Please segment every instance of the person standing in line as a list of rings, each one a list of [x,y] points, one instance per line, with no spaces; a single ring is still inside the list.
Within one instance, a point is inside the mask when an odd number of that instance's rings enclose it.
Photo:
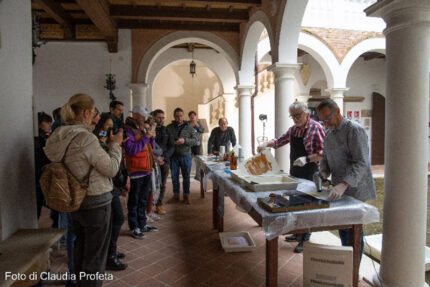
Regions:
[[[180,168],[183,179],[183,203],[190,204],[189,198],[190,190],[190,174],[192,157],[191,154],[191,148],[199,143],[199,141],[197,132],[193,128],[188,122],[184,121],[184,111],[179,107],[174,110],[174,116],[175,120],[167,126],[167,132],[174,138],[175,150],[173,155],[171,158],[171,170],[173,186],[173,196],[167,203],[175,203],[180,201],[179,192],[180,194],[179,170]]]
[[[153,116],[157,125],[156,128],[156,142],[162,150],[162,155],[157,157],[158,162],[160,167],[161,175],[160,194],[158,199],[156,203],[156,212],[161,215],[167,214],[163,206],[163,201],[166,188],[166,183],[169,172],[170,164],[170,160],[175,150],[174,139],[172,135],[168,133],[167,128],[164,126],[165,114],[161,109],[156,109],[158,110],[153,111]]]
[[[204,128],[201,123],[197,119],[197,115],[195,111],[190,111],[188,114],[190,126],[191,125],[199,135],[199,145],[194,146],[191,148],[192,156],[196,156],[201,154],[201,149],[202,135],[204,132]],[[200,179],[200,163],[197,159],[196,161],[195,179],[198,180]]]
[[[121,159],[121,151],[122,133],[110,137],[111,143],[107,152],[101,147],[97,138],[92,132],[91,122],[95,114],[94,100],[89,95],[83,94],[76,94],[62,107],[61,114],[65,124],[54,131],[48,139],[44,150],[47,157],[54,162],[61,162],[64,156],[64,161],[71,173],[82,183],[88,182],[87,193],[79,209],[71,213],[73,224],[73,230],[76,235],[73,260],[76,275],[84,272],[89,276],[81,279],[77,276],[78,286],[102,286],[103,280],[88,280],[92,276],[97,277],[97,274],[104,274],[111,230],[111,202],[112,196],[111,192],[113,188],[111,178],[115,176],[118,171]]]
[[[150,129],[145,129],[144,124],[145,119],[150,115],[144,106],[140,105],[134,107],[132,113],[132,117],[128,117],[124,128],[127,136],[128,140],[123,143],[123,147],[126,155],[126,160],[127,170],[130,177],[130,188],[127,206],[128,210],[128,222],[132,238],[143,239],[145,235],[141,232],[152,232],[159,230],[155,227],[151,226],[147,224],[146,209],[148,202],[151,185],[151,172],[155,164],[152,150],[154,145],[155,133]]]

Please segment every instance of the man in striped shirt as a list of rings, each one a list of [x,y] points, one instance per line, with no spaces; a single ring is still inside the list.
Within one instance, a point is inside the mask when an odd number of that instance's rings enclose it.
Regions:
[[[258,149],[259,153],[264,147],[272,147],[276,149],[290,143],[290,175],[297,177],[312,180],[313,174],[318,171],[318,163],[322,158],[322,153],[324,145],[324,141],[325,135],[323,127],[317,122],[311,119],[309,115],[309,110],[305,104],[301,102],[295,102],[289,106],[290,117],[294,120],[294,125],[288,129],[286,133],[279,137],[262,144]],[[300,254],[303,250],[303,242],[308,241],[310,237],[310,233],[295,235],[286,237],[286,241],[291,242],[298,241],[299,243],[293,251]]]

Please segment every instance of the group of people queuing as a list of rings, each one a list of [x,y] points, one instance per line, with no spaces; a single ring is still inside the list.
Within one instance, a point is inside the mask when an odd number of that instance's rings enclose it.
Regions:
[[[290,117],[294,120],[294,125],[289,128],[287,132],[276,138],[262,144],[258,148],[259,152],[267,147],[276,149],[290,143],[290,174],[296,177],[311,180],[317,171],[322,178],[327,179],[330,175],[333,186],[327,196],[330,201],[338,200],[345,194],[364,202],[376,198],[374,181],[372,175],[367,134],[364,128],[356,122],[343,117],[337,104],[331,98],[321,102],[317,108],[319,122],[311,119],[309,110],[306,104],[301,102],[295,102],[289,106]],[[311,238],[309,233],[288,236],[284,239],[288,242],[299,242],[293,251],[300,254],[303,250],[303,243]],[[338,232],[343,246],[349,246],[348,229],[343,229]],[[361,234],[361,256],[363,251],[363,232]]]
[[[204,128],[198,120],[196,112],[190,110],[188,121],[184,119],[184,111],[179,107],[174,110],[172,123],[165,126],[165,111],[158,109],[150,112],[142,105],[134,106],[129,117],[123,120],[124,103],[117,101],[111,101],[108,112],[100,113],[91,97],[85,94],[76,94],[62,107],[53,111],[54,123],[51,116],[43,112],[39,112],[39,136],[35,139],[36,171],[37,216],[39,219],[44,200],[39,181],[43,166],[51,162],[63,162],[74,176],[81,182],[88,182],[87,194],[78,210],[70,213],[51,210],[53,227],[66,228],[67,232],[64,239],[67,249],[69,274],[79,274],[83,271],[87,274],[103,274],[105,270],[123,270],[127,268],[127,264],[120,261],[127,255],[117,250],[117,242],[121,228],[125,220],[120,197],[125,195],[128,199],[126,205],[128,224],[131,237],[143,240],[145,232],[155,232],[159,230],[152,223],[166,213],[163,204],[167,179],[170,169],[173,186],[173,196],[166,202],[190,204],[190,176],[192,156],[200,154],[201,138]],[[101,286],[102,280],[77,280],[71,275],[65,286]],[[180,189],[179,170],[182,174],[183,180],[182,188],[184,194],[180,200]]]
[[[52,117],[44,112],[39,113],[39,135],[35,140],[37,213],[39,219],[44,200],[38,181],[45,164],[63,161],[78,180],[88,182],[87,194],[78,210],[71,213],[51,211],[53,226],[67,229],[65,240],[67,247],[69,274],[83,272],[90,274],[102,274],[106,270],[124,270],[128,266],[121,261],[126,255],[117,251],[117,242],[124,219],[120,196],[128,196],[127,207],[127,216],[130,235],[136,239],[144,239],[144,232],[157,232],[157,227],[148,224],[160,219],[166,212],[163,206],[167,179],[170,169],[173,187],[173,196],[166,202],[190,204],[190,174],[193,155],[199,155],[201,151],[201,134],[205,131],[194,110],[188,113],[189,120],[184,120],[184,111],[178,107],[173,112],[174,120],[165,127],[165,111],[158,109],[150,112],[142,105],[134,106],[129,117],[123,120],[124,104],[119,101],[111,101],[108,112],[101,113],[97,110],[93,99],[87,94],[76,94],[62,107],[55,110]],[[288,109],[294,124],[286,133],[259,146],[259,152],[266,148],[279,148],[290,143],[290,174],[296,177],[312,180],[314,173],[319,172],[324,179],[331,176],[333,186],[329,194],[329,200],[338,200],[345,194],[362,201],[375,199],[375,188],[371,171],[366,130],[357,123],[343,117],[337,104],[329,99],[321,102],[317,109],[319,122],[311,119],[306,103],[294,102]],[[226,118],[219,118],[218,127],[213,129],[208,141],[207,154],[218,154],[221,146],[236,146],[236,137]],[[302,253],[304,242],[309,240],[311,233],[287,236],[286,241],[299,243],[293,252]],[[81,280],[78,286],[101,286],[102,280]],[[348,230],[338,230],[343,245],[348,245]],[[75,286],[78,282],[68,279],[67,286]],[[179,171],[183,178],[181,200]]]

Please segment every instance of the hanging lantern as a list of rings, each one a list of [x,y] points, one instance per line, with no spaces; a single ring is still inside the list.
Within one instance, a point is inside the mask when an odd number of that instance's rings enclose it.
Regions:
[[[193,78],[196,73],[196,63],[192,60],[190,64],[190,73],[192,76]]]

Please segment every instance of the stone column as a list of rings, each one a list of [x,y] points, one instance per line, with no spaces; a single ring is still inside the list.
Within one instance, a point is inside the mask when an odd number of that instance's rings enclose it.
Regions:
[[[248,86],[240,85],[236,87],[239,94],[239,142],[241,146],[240,155],[241,157],[248,158],[252,156],[252,148],[251,129],[251,90],[255,88],[255,86],[251,85]]]
[[[297,64],[289,64],[275,63],[267,68],[274,73],[275,77],[275,136],[278,137],[285,133],[294,123],[292,119],[289,116],[289,107],[294,101],[294,89],[295,73],[300,69],[301,65]],[[281,169],[289,173],[290,163],[290,146],[285,146],[276,150],[275,157]]]
[[[333,89],[328,89],[325,91],[329,92],[330,96],[331,99],[336,102],[340,109],[340,112],[343,116],[343,111],[344,103],[343,98],[344,100],[344,92],[348,91],[350,89],[348,88],[331,88]]]
[[[379,1],[365,10],[367,15],[381,17],[386,21],[387,27],[384,31],[386,39],[386,90],[385,175],[383,236],[380,273],[381,282],[385,287],[398,286],[425,286],[425,262],[427,191],[428,142],[429,98],[430,36],[430,1],[392,0],[394,1]],[[374,277],[374,283],[379,284],[379,280]]]
[[[149,103],[149,102],[146,95],[146,91],[149,85],[145,83],[136,83],[134,84],[130,84],[129,86],[132,91],[132,101],[131,105],[132,107],[138,105],[144,105],[148,110],[152,110],[152,106],[148,106],[153,103]]]
[[[224,102],[224,117],[226,117],[230,126],[237,132],[237,120],[234,113],[235,109],[235,105],[236,93],[225,93],[221,96],[223,96]]]
[[[305,103],[308,103],[310,97],[309,94],[305,93],[301,93],[298,97],[297,95],[297,101]]]

